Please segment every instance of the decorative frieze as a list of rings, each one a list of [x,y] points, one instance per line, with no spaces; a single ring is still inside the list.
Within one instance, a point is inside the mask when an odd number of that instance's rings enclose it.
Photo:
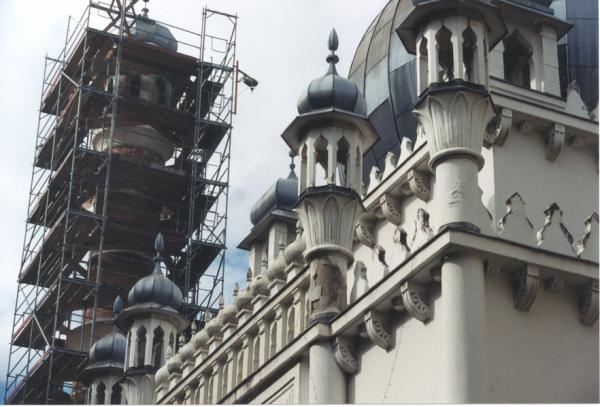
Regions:
[[[505,142],[510,132],[512,124],[512,110],[507,108],[502,108],[500,112],[496,116],[496,117],[490,124],[485,134],[484,145],[487,147],[494,145],[502,146]]]
[[[410,190],[416,197],[425,202],[429,201],[431,197],[430,184],[430,173],[414,169],[411,169],[407,174],[407,179]]]
[[[389,325],[387,320],[383,314],[377,311],[371,310],[365,316],[365,323],[366,333],[373,343],[385,350],[389,350],[392,346],[392,337],[389,331]]]
[[[572,235],[571,235],[562,221],[563,214],[561,209],[556,203],[552,203],[544,212],[545,216],[545,220],[543,226],[537,233],[538,247],[544,248],[544,249],[568,255],[573,255],[574,251],[572,247],[573,241]]]
[[[599,301],[598,297],[599,289],[599,284],[598,280],[594,280],[583,288],[581,292],[579,308],[580,322],[587,326],[591,326],[597,321],[599,312]]]
[[[563,146],[565,142],[565,126],[561,124],[555,123],[550,130],[546,135],[545,142],[545,154],[546,158],[550,161],[555,161]]]
[[[539,279],[540,275],[539,268],[528,264],[526,267],[518,271],[513,274],[513,303],[515,308],[521,311],[528,311],[535,300],[539,286]]]
[[[342,336],[335,338],[333,346],[334,348],[334,358],[339,367],[348,374],[357,374],[359,367],[358,360],[355,355],[355,343],[353,339],[349,337]]]
[[[431,319],[431,310],[425,299],[427,295],[425,286],[416,282],[406,281],[401,286],[401,290],[402,300],[405,308],[408,313],[415,318],[423,322],[426,322]]]
[[[402,223],[401,200],[399,197],[393,196],[389,193],[384,193],[380,198],[380,205],[384,218],[390,222],[395,225],[399,225]]]
[[[588,260],[597,262],[599,257],[599,244],[600,244],[598,236],[599,224],[599,215],[595,212],[584,220],[585,226],[584,236],[577,242],[576,253],[578,257]]]
[[[529,245],[535,244],[533,225],[525,213],[525,203],[519,193],[516,192],[510,196],[506,202],[506,212],[498,222],[499,236],[506,239]]]

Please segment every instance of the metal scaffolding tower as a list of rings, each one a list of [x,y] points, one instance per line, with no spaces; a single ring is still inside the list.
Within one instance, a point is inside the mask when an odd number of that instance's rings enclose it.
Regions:
[[[200,34],[160,22],[176,38],[176,49],[149,43],[148,35],[163,35],[155,21],[135,11],[136,0],[113,0],[109,2],[91,1],[79,20],[69,19],[64,49],[57,58],[45,57],[45,62],[27,218],[10,349],[5,398],[6,403],[61,403],[82,402],[83,388],[77,381],[92,343],[111,330],[110,306],[117,295],[127,298],[127,292],[136,281],[152,271],[153,240],[159,231],[164,235],[166,273],[184,291],[186,316],[202,320],[205,311],[217,308],[218,297],[222,293],[226,235],[230,150],[235,81],[235,50],[237,17],[204,8]]]

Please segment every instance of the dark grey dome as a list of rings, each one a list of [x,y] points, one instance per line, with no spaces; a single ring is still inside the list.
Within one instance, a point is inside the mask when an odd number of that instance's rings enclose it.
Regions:
[[[89,366],[103,362],[111,362],[117,365],[123,365],[125,359],[126,339],[124,335],[116,329],[112,333],[103,337],[95,343],[90,350],[89,357]]]
[[[287,178],[279,178],[259,199],[252,208],[250,214],[250,218],[253,225],[258,223],[268,214],[275,210],[291,211],[298,198],[298,180],[293,170]]]
[[[329,48],[332,53],[327,57],[327,61],[330,65],[327,73],[323,76],[313,80],[300,96],[297,105],[299,115],[307,114],[312,112],[331,108],[364,116],[366,115],[366,103],[364,97],[354,82],[346,78],[339,76],[334,65],[338,62],[338,57],[334,53],[338,46],[338,38],[335,30],[332,30],[329,39]]]
[[[149,18],[148,17],[148,9],[144,8],[141,15],[137,18],[131,32],[134,40],[141,41],[159,46],[160,47],[176,52],[178,47],[178,43],[169,29],[165,26]]]

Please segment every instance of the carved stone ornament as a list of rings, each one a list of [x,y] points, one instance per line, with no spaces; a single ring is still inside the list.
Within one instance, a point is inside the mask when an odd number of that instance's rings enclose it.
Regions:
[[[554,161],[557,157],[561,150],[565,142],[565,125],[555,123],[554,125],[547,134],[545,140],[545,154],[546,158],[550,161]]]
[[[583,325],[590,326],[594,324],[597,321],[599,313],[599,301],[598,297],[599,289],[599,284],[598,280],[594,280],[586,286],[581,292],[579,312],[580,317],[580,321]]]
[[[407,233],[401,226],[397,226],[394,232],[393,237],[393,242],[399,246],[393,249],[391,256],[392,260],[392,264],[396,265],[404,262],[410,255],[411,251],[408,245],[407,240]]]
[[[562,221],[563,212],[556,203],[553,203],[544,211],[545,215],[544,225],[542,227],[537,233],[538,246],[544,249],[568,255],[573,255],[574,251],[572,246],[573,242],[573,238]]]
[[[425,202],[429,201],[431,197],[430,182],[430,177],[429,173],[421,171],[415,169],[411,169],[407,174],[407,179],[410,190],[416,197]]]
[[[488,147],[495,144],[495,145],[502,146],[505,142],[510,132],[512,124],[512,110],[507,108],[502,108],[500,113],[496,117],[490,124],[485,134],[484,143],[485,146]]]
[[[370,218],[367,213],[359,218],[356,227],[356,235],[359,241],[365,245],[372,248],[376,246],[376,240],[373,229],[374,229],[374,220]]]
[[[354,342],[351,338],[342,336],[335,338],[334,345],[334,359],[340,368],[345,372],[349,374],[357,374],[359,366],[357,358],[354,355],[355,350]]]
[[[589,116],[588,109],[584,101],[582,100],[580,92],[581,92],[579,85],[576,81],[572,81],[567,87],[566,108],[567,113],[581,117],[586,119],[590,117]]]
[[[576,252],[579,258],[597,262],[599,257],[599,238],[598,234],[599,226],[599,216],[595,211],[584,221],[585,225],[585,230],[582,239],[578,241]]]
[[[401,141],[400,150],[400,155],[398,159],[398,164],[402,164],[407,158],[411,156],[414,150],[413,147],[413,142],[410,138],[406,137],[403,137]]]
[[[396,169],[398,161],[398,158],[392,151],[388,152],[385,158],[385,164],[382,179],[385,180]]]
[[[519,193],[516,192],[510,196],[506,202],[507,209],[505,214],[498,222],[499,236],[505,239],[510,240],[529,245],[533,245],[536,244],[535,235],[532,223],[526,215],[525,210],[525,203]]]
[[[418,283],[407,281],[401,285],[401,290],[402,300],[405,308],[409,314],[420,321],[425,322],[431,319],[431,310],[430,308],[424,299],[426,287]]]
[[[389,350],[392,346],[392,337],[389,331],[388,322],[387,320],[380,312],[372,310],[365,315],[365,321],[366,333],[373,343],[385,350]]]
[[[414,233],[411,242],[411,251],[414,252],[429,241],[433,236],[433,231],[429,223],[429,215],[423,208],[419,208],[417,212],[417,217],[414,222]]]
[[[456,86],[441,87],[430,91],[428,96],[417,105],[414,111],[419,123],[423,126],[430,152],[429,168],[433,169],[437,161],[443,156],[458,153],[471,156],[478,161],[480,169],[483,165],[483,160],[481,153],[486,126],[495,115],[488,92],[477,91],[466,87],[460,87],[458,91]]]
[[[386,220],[395,225],[401,224],[402,220],[401,206],[401,202],[400,198],[395,197],[388,193],[385,193],[380,198],[380,204],[382,212]]]
[[[371,169],[369,179],[369,184],[367,190],[367,194],[371,193],[381,182],[382,180],[382,173],[380,169],[376,166],[373,166]]]
[[[528,311],[534,302],[539,288],[539,269],[536,267],[528,264],[527,267],[513,274],[513,302],[515,308],[521,311]]]

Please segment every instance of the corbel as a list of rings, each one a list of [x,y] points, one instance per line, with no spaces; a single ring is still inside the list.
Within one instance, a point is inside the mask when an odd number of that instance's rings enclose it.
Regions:
[[[420,199],[425,202],[429,201],[431,196],[430,187],[430,177],[429,173],[415,169],[411,169],[407,174],[407,179],[409,187],[411,192]]]
[[[365,316],[365,323],[366,333],[373,343],[385,350],[389,350],[392,346],[392,337],[389,331],[389,325],[387,320],[379,311],[371,310]]]
[[[345,372],[349,374],[356,374],[358,371],[358,361],[355,355],[355,343],[353,339],[349,337],[343,336],[335,338],[333,346],[334,346],[334,359],[340,368]]]
[[[599,313],[599,301],[598,297],[599,289],[599,284],[598,280],[594,280],[589,283],[582,289],[580,297],[579,310],[580,322],[586,326],[592,326],[597,321]]]
[[[489,148],[491,145],[495,145],[502,146],[505,142],[510,132],[512,124],[512,110],[507,108],[502,108],[501,112],[498,114],[491,124],[491,128],[486,131],[484,141],[484,145]]]
[[[565,126],[561,124],[555,123],[550,130],[546,135],[545,140],[545,153],[546,158],[550,161],[555,161],[563,146],[565,142]]]
[[[528,311],[534,302],[539,288],[539,268],[528,264],[524,269],[520,270],[513,274],[513,302],[515,308],[521,311]]]
[[[425,299],[427,294],[425,285],[419,283],[408,281],[406,281],[402,284],[400,289],[403,303],[406,310],[411,316],[423,322],[426,322],[431,319],[431,310]]]
[[[381,208],[384,218],[396,226],[401,224],[402,220],[401,205],[401,201],[398,197],[393,196],[389,193],[384,193],[380,198],[380,204]]]
[[[355,229],[358,240],[365,245],[371,248],[375,247],[376,243],[376,240],[373,229],[374,229],[374,220],[371,214],[366,213],[361,216],[358,221]]]

